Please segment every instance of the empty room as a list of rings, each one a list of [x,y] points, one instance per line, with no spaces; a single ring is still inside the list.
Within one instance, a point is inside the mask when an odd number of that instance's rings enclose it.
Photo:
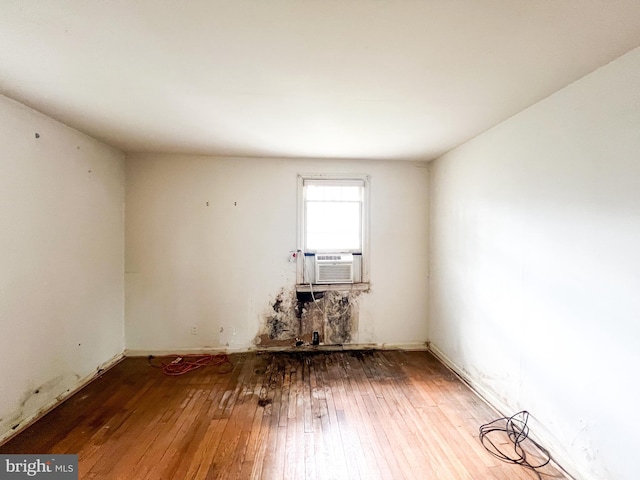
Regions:
[[[640,3],[636,0],[218,0],[179,2],[164,0],[5,0],[0,3],[0,354],[0,478],[119,479],[529,479],[636,480],[640,349]]]

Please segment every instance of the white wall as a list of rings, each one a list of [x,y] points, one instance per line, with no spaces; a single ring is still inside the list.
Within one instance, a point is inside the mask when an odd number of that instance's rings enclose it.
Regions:
[[[640,49],[636,49],[435,161],[431,168],[431,221],[430,338],[433,348],[509,414],[527,408],[535,418],[532,428],[554,451],[559,460],[582,479],[637,479],[638,376],[640,353]]]
[[[371,175],[371,291],[359,296],[359,325],[355,343],[386,343],[419,345],[427,340],[427,300],[428,182],[426,165],[403,162],[328,161],[225,158],[148,154],[126,156],[126,335],[128,352],[138,352],[218,348],[236,350],[251,348],[272,302],[281,290],[291,291],[295,284],[295,265],[288,262],[290,251],[296,249],[297,175],[301,173],[362,173]],[[190,334],[191,325],[197,326],[198,335]]]
[[[5,97],[0,96],[0,350],[0,439],[10,435],[16,425],[24,426],[33,416],[76,388],[103,366],[122,353],[124,346],[124,282],[123,267],[124,245],[124,158],[123,154]]]

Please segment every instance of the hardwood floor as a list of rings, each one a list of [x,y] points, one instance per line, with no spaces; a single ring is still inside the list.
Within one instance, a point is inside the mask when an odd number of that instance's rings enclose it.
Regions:
[[[546,467],[541,478],[532,470],[498,461],[480,445],[477,427],[499,416],[428,352],[382,351],[341,351],[337,352],[247,353],[230,355],[232,365],[208,366],[179,377],[165,376],[160,369],[151,368],[146,358],[127,358],[1,448],[0,453],[78,453],[80,479],[368,479],[508,479],[567,478],[551,467]]]

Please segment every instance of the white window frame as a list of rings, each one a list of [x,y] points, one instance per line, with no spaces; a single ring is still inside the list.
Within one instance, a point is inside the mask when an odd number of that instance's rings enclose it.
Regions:
[[[320,184],[325,182],[329,185],[337,185],[357,182],[363,185],[362,211],[361,218],[361,251],[353,253],[361,256],[361,262],[360,283],[369,283],[369,249],[370,209],[370,176],[363,174],[298,174],[297,190],[297,225],[298,229],[297,240],[298,259],[297,266],[297,284],[305,284],[304,272],[305,254],[315,254],[315,251],[305,251],[305,202],[304,191],[305,181],[311,181],[315,184]]]

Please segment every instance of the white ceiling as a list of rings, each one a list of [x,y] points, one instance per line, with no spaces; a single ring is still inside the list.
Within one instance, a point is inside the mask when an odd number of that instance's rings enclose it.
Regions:
[[[249,156],[417,159],[433,159],[640,44],[640,0],[347,0],[1,0],[0,5],[0,92],[123,150]]]

